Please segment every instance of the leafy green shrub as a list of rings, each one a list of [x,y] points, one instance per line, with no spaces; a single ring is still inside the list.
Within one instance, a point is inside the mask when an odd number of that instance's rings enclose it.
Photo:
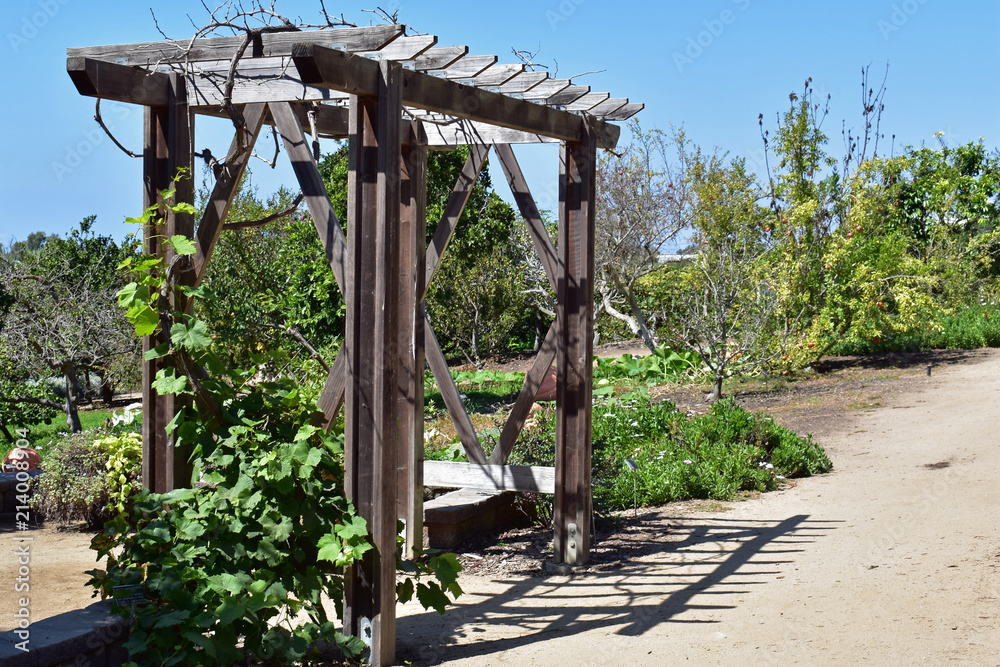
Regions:
[[[105,598],[119,585],[134,588],[148,601],[135,609],[126,647],[134,663],[165,665],[297,664],[319,658],[321,644],[338,646],[346,656],[357,656],[365,647],[360,639],[342,635],[324,607],[324,599],[333,603],[340,617],[344,588],[343,572],[371,549],[367,526],[343,492],[343,437],[318,428],[323,418],[310,391],[301,392],[297,381],[285,375],[262,382],[257,372],[274,358],[250,353],[248,368],[230,368],[221,361],[206,323],[183,310],[171,311],[169,304],[183,301],[182,294],[196,301],[211,300],[209,291],[175,286],[162,260],[150,257],[122,264],[135,272],[136,279],[117,294],[139,336],[153,334],[162,326],[165,341],[145,356],[163,359],[152,386],[161,395],[176,395],[181,409],[166,427],[180,448],[191,448],[192,487],[163,494],[142,493],[131,512],[116,516],[91,543],[100,558],[106,558],[106,570],[93,569],[90,584]],[[402,569],[411,576],[398,582],[396,594],[403,601],[412,596],[442,613],[449,596],[459,596],[457,559],[443,554],[423,562],[405,561]],[[181,257],[194,254],[194,243],[181,235],[165,240]],[[135,221],[147,227],[161,225],[159,203]],[[191,205],[179,204],[170,209],[192,213]],[[131,609],[116,604],[113,609],[127,617]],[[400,558],[398,553],[382,553],[381,558]],[[163,202],[173,198],[170,191],[162,193]],[[421,580],[422,575],[431,575],[436,581]]]
[[[624,509],[633,505],[633,474],[624,461],[631,458],[636,464],[638,502],[643,505],[653,505],[692,498],[733,499],[740,491],[766,491],[776,488],[781,478],[812,475],[828,471],[833,466],[819,445],[775,423],[762,413],[750,413],[729,399],[716,403],[705,416],[691,417],[679,412],[671,402],[652,402],[644,390],[595,403],[593,417],[593,477],[595,501],[607,508]],[[512,462],[530,465],[554,465],[554,410],[541,413],[539,427],[520,440],[512,456]]]
[[[662,384],[666,382],[675,382],[682,379],[693,377],[701,372],[704,367],[701,359],[696,352],[689,350],[675,351],[665,346],[659,348],[651,355],[638,357],[626,354],[614,359],[596,358],[597,364],[594,374],[595,383],[602,384],[618,379],[623,379],[650,384]]]
[[[73,435],[68,435],[54,442],[46,449],[42,466],[44,473],[37,480],[32,502],[33,509],[48,520],[63,523],[84,521],[91,527],[98,527],[118,513],[129,509],[134,497],[134,491],[141,486],[141,438],[135,433],[108,435],[104,430],[92,430]]]
[[[977,305],[951,313],[942,313],[937,321],[921,323],[917,328],[895,335],[863,340],[847,339],[831,349],[830,353],[836,355],[864,354],[885,351],[915,351],[939,349],[975,349],[985,347],[1000,347],[1000,311],[994,305]]]

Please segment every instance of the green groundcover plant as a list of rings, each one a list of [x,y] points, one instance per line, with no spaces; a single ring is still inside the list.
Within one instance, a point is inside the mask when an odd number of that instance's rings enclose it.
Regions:
[[[644,506],[694,498],[733,499],[741,492],[765,491],[777,488],[783,479],[827,472],[833,467],[822,448],[809,437],[802,438],[762,413],[751,413],[728,399],[715,403],[707,414],[699,416],[682,413],[670,401],[654,401],[644,388],[635,392],[596,400],[593,414],[593,474],[595,503],[606,509],[632,508],[635,492],[639,504]],[[514,448],[514,462],[532,465],[551,465],[554,448],[554,415],[552,409],[541,413],[538,426]],[[627,458],[638,466],[634,473],[626,465]]]
[[[213,340],[206,323],[190,315],[185,300],[213,298],[206,290],[174,286],[173,274],[195,250],[188,238],[165,239],[179,257],[169,266],[153,257],[123,263],[136,277],[118,295],[139,336],[164,331],[166,342],[149,352],[146,358],[162,360],[152,386],[160,395],[173,394],[181,410],[166,428],[180,447],[191,450],[192,486],[164,494],[140,493],[132,510],[109,521],[91,545],[107,560],[106,570],[93,570],[91,583],[103,597],[138,592],[145,601],[135,607],[127,648],[135,664],[165,665],[304,664],[320,662],[323,649],[336,645],[344,657],[362,657],[365,644],[338,631],[344,571],[370,550],[367,525],[343,494],[343,437],[318,428],[322,414],[288,377],[261,382],[256,369],[268,359],[252,357],[250,369],[227,368],[213,350]],[[453,554],[441,554],[415,561],[398,562],[406,575],[396,587],[401,602],[415,595],[422,604],[442,612],[449,599],[462,593],[455,580],[460,567]],[[154,205],[136,223],[155,224],[162,211]],[[175,211],[188,211],[184,204],[170,207]],[[336,611],[331,618],[324,601]],[[118,609],[128,616],[128,605]]]

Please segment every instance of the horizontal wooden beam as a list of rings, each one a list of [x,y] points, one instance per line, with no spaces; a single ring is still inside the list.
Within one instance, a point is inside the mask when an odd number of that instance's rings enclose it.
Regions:
[[[450,81],[416,71],[403,70],[403,104],[439,113],[563,140],[578,141],[589,125],[601,147],[614,148],[620,135],[620,128],[594,119],[589,120],[575,114]],[[368,59],[313,44],[302,44],[293,48],[292,56],[303,82],[357,95],[370,96],[377,93],[378,63]]]
[[[169,104],[170,75],[165,73],[148,72],[139,68],[126,66],[83,57],[72,57],[67,60],[67,71],[79,93],[86,96],[138,104],[155,107],[165,107]]]
[[[139,65],[146,66],[206,60],[230,60],[245,41],[243,36],[222,37],[96,46],[66,49],[68,58],[85,57],[103,60],[125,65]],[[281,32],[261,35],[259,42],[247,49],[246,55],[252,57],[289,56],[293,45],[308,42],[342,50],[359,52],[378,51],[404,34],[405,25],[396,25]]]
[[[471,121],[454,121],[443,124],[428,121],[422,123],[426,133],[429,147],[434,148],[450,148],[462,145],[519,144],[558,143],[558,139],[487,124]]]
[[[429,460],[424,462],[424,487],[463,488],[482,490],[529,492],[551,494],[555,493],[555,469],[551,467],[484,465],[456,462],[433,461]]]

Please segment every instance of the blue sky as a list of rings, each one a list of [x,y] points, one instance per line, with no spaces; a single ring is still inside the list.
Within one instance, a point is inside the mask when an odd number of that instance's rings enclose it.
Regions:
[[[683,125],[693,142],[748,158],[750,166],[760,165],[761,147],[757,121],[760,112],[771,125],[809,76],[821,97],[833,96],[825,127],[834,156],[844,152],[840,126],[860,127],[860,70],[869,64],[877,82],[889,63],[883,132],[896,135],[895,145],[936,145],[935,132],[952,145],[983,139],[989,148],[1000,146],[1000,115],[997,111],[1000,80],[1000,3],[982,1],[904,0],[840,0],[836,2],[741,0],[672,1],[526,0],[487,2],[392,0],[379,6],[399,10],[400,20],[421,32],[437,34],[440,45],[467,44],[472,54],[498,54],[503,62],[515,62],[510,49],[540,50],[536,60],[557,68],[561,77],[602,69],[579,80],[595,89],[647,104],[639,117],[645,128]],[[0,24],[0,59],[6,77],[0,112],[7,133],[0,147],[1,244],[36,230],[64,234],[86,215],[97,214],[97,231],[121,237],[131,229],[121,221],[141,208],[141,161],[124,156],[93,122],[94,101],[78,95],[65,72],[66,47],[159,40],[150,12],[152,6],[163,30],[176,39],[191,36],[189,16],[200,26],[206,15],[198,1],[7,0]],[[556,151],[550,146],[517,149],[541,208],[555,208]],[[142,109],[108,103],[101,107],[106,120],[126,146],[141,149]],[[224,154],[230,130],[219,121],[199,124],[196,145]],[[257,162],[253,177],[262,195],[282,184],[294,185],[289,169],[272,170]],[[279,12],[309,22],[319,19],[318,0],[277,0]],[[361,10],[375,5],[339,5],[327,0],[328,9],[360,24],[375,19]]]

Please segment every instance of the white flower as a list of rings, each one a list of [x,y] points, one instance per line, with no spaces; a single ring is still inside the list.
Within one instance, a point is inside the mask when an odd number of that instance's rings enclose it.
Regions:
[[[689,459],[684,459],[683,462],[684,463],[688,465],[689,465],[693,464],[693,461]]]
[[[607,417],[613,417],[614,415],[614,413],[606,413],[602,416]]]
[[[637,421],[633,421],[630,426],[637,427],[639,426],[639,423]]]
[[[785,476],[781,475],[776,475],[776,479],[781,479],[781,480],[785,479]]]
[[[769,470],[773,469],[774,465],[768,462],[762,461],[757,465],[760,467]]]

